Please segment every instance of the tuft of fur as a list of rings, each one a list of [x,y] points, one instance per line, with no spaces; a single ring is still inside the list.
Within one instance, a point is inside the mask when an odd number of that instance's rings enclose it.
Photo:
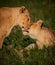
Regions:
[[[2,48],[2,43],[3,45],[4,38],[8,36],[14,26],[18,25],[22,28],[23,25],[25,30],[26,29],[30,22],[30,19],[28,10],[23,6],[20,7],[13,7],[15,8],[9,7],[1,7],[0,10],[0,48]]]
[[[43,22],[42,20],[38,20],[38,21],[32,24],[29,28],[30,29],[28,29],[25,31],[23,31],[24,36],[25,35],[29,35],[31,38],[36,39],[36,43],[39,49],[42,49],[44,45],[47,49],[48,46],[52,46],[53,44],[54,42],[55,44],[55,30],[52,30],[46,27],[44,27],[42,26]]]

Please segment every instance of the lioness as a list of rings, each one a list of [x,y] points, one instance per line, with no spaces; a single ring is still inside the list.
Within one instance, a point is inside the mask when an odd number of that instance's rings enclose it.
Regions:
[[[23,6],[19,7],[14,7],[16,8],[8,7],[1,7],[0,10],[0,48],[2,48],[2,45],[5,37],[7,37],[11,31],[11,30],[15,25],[19,25],[22,29],[23,26],[25,30],[29,24],[30,20],[29,13],[27,9]]]
[[[55,31],[50,29],[46,27],[44,27],[42,26],[43,22],[42,20],[38,20],[38,21],[30,25],[30,27],[28,29],[23,31],[24,36],[25,35],[29,35],[31,38],[36,39],[36,43],[39,49],[42,49],[44,45],[47,49],[47,47],[53,45],[54,42],[55,44]],[[32,46],[31,44],[30,46]],[[34,44],[33,46],[35,46]],[[29,48],[30,48],[30,47],[29,46]]]

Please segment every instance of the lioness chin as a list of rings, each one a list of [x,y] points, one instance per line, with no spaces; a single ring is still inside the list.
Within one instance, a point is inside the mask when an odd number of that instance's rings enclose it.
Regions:
[[[0,48],[2,48],[2,43],[3,45],[4,38],[8,36],[14,26],[18,25],[22,28],[23,26],[25,30],[26,29],[30,22],[30,19],[28,10],[23,6],[19,7],[12,7],[14,8],[10,7],[1,7],[0,10]]]
[[[42,20],[38,20],[38,21],[30,25],[30,26],[27,30],[23,31],[24,36],[25,35],[28,35],[32,38],[36,40],[36,43],[39,49],[42,49],[44,45],[47,49],[48,46],[52,46],[53,44],[54,42],[55,44],[55,30],[52,30],[46,27],[44,27],[42,26],[43,22]],[[31,45],[30,44],[30,46],[31,46]],[[34,46],[35,46],[35,45],[34,44]]]

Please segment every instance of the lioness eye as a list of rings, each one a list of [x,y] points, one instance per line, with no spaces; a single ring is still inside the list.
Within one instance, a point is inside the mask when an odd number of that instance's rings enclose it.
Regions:
[[[28,20],[29,22],[29,17]]]
[[[29,27],[28,29],[30,29]]]
[[[24,26],[21,27],[24,28]]]

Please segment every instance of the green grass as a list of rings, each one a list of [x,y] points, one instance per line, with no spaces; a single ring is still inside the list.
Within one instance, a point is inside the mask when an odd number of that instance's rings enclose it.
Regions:
[[[30,50],[29,56],[27,52],[28,51],[23,52],[23,55],[25,60],[25,64],[22,63],[20,58],[19,57],[15,52],[14,49],[17,49],[19,52],[19,45],[23,48],[32,43],[36,41],[27,36],[23,36],[22,32],[20,28],[20,27],[17,26],[13,28],[10,34],[7,38],[5,38],[3,46],[3,49],[0,50],[0,65],[55,65],[55,46],[47,48],[48,49],[44,48],[43,50],[38,50],[37,48],[35,49]],[[55,1],[53,0],[0,0],[0,7],[4,6],[15,7],[24,5],[29,11],[30,13],[31,20],[35,22],[36,21],[39,19],[42,19],[44,22],[44,26],[54,29],[55,29],[55,17],[54,19],[55,15]],[[10,46],[8,45],[12,45],[12,48],[6,48],[8,47]]]

